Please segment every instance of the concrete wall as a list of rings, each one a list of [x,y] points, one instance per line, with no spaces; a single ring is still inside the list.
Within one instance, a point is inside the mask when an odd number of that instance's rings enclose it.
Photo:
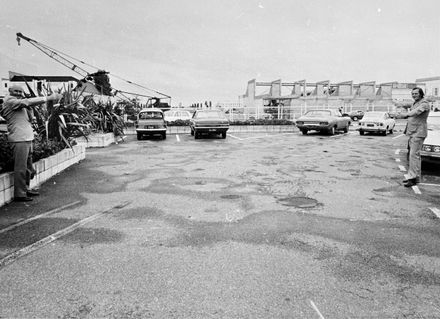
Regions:
[[[84,159],[86,155],[85,146],[77,145],[70,149],[66,149],[54,155],[34,163],[34,166],[37,172],[34,178],[31,180],[30,187],[34,188],[42,184],[49,179],[60,172]],[[4,173],[0,175],[0,207],[12,201],[14,193],[14,182],[13,171],[8,173]]]

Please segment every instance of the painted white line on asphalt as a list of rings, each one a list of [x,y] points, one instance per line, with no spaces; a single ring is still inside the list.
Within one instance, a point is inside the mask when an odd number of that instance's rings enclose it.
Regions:
[[[419,188],[417,187],[419,186],[414,185],[416,186],[412,186],[412,188],[415,193],[420,195],[421,194],[422,194]]]
[[[37,219],[45,217],[49,215],[53,214],[80,203],[82,201],[76,201],[54,209],[49,211],[18,222],[0,230],[0,234],[11,230],[15,228],[30,222]]]
[[[180,142],[180,138],[178,134],[176,134],[176,139],[179,143]]]
[[[312,300],[310,300],[310,302],[313,308],[317,313],[318,314],[320,319],[325,319],[324,317],[319,310]]]
[[[240,138],[229,133],[228,136],[239,140],[242,140],[242,138]]]
[[[396,158],[395,160],[396,162],[400,162],[402,161],[398,158]]]
[[[395,155],[399,155],[400,151],[400,149],[398,149],[395,151]]]
[[[106,214],[110,213],[115,209],[119,209],[127,206],[130,202],[126,201],[111,208],[96,214],[88,217],[61,230],[38,241],[32,244],[14,252],[1,259],[0,260],[0,269],[12,263],[18,259],[27,255],[37,250],[58,239],[70,233],[78,228],[99,218]]]
[[[398,165],[398,166],[401,171],[406,171],[406,168],[404,166],[400,165]]]
[[[399,138],[403,136],[405,136],[405,134],[401,134],[399,135],[398,135],[392,138],[393,139],[395,139]]]
[[[440,184],[425,183],[419,183],[419,185],[428,186],[435,186],[440,187]]]
[[[433,207],[428,208],[436,215],[436,217],[440,219],[440,209]]]

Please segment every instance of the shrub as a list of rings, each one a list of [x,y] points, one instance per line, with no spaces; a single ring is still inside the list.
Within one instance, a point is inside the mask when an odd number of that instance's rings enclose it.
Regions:
[[[0,173],[9,172],[9,171],[13,171],[14,166],[13,155],[11,147],[7,139],[7,135],[5,134],[1,134],[0,137]]]
[[[34,163],[44,158],[46,158],[55,154],[66,148],[65,142],[59,141],[48,140],[38,135],[34,141],[33,155],[32,158]],[[7,139],[7,134],[0,134],[0,173],[12,172],[14,168],[13,152],[10,144]]]
[[[66,144],[62,141],[50,140],[37,136],[35,140],[34,141],[33,157],[33,162],[36,162],[44,158],[46,158],[55,154],[66,148]]]

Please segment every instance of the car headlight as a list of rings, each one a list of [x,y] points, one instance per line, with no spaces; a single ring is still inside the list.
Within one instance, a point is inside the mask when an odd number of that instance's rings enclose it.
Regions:
[[[328,122],[319,122],[320,125],[328,125]]]
[[[433,149],[434,152],[439,153],[440,151],[440,146],[434,146]]]
[[[422,151],[431,152],[431,145],[423,145],[422,149],[424,150]]]
[[[305,123],[301,121],[297,121],[296,123],[300,125],[303,125]]]

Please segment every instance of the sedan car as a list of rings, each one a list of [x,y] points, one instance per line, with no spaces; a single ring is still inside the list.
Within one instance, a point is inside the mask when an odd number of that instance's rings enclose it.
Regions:
[[[430,112],[427,120],[428,126],[428,134],[426,138],[422,147],[421,154],[422,162],[440,163],[440,112]]]
[[[186,120],[190,120],[192,115],[189,111],[181,110],[170,110],[164,112],[164,117],[166,122],[171,122],[179,120],[185,121]]]
[[[308,132],[308,131],[312,130],[329,133],[330,135],[334,135],[336,131],[342,131],[345,133],[347,133],[352,120],[348,117],[343,117],[338,110],[327,109],[325,110],[313,110],[309,111],[300,117],[296,121],[296,125],[305,136]]]
[[[349,117],[354,121],[356,121],[362,119],[364,115],[364,111],[358,110],[347,113],[343,113],[342,115],[348,117]]]
[[[358,128],[360,135],[364,135],[365,132],[378,133],[382,135],[386,136],[388,131],[391,135],[395,126],[395,120],[389,116],[388,112],[381,112],[371,111],[365,113],[363,119],[359,121],[359,125]]]
[[[224,113],[221,110],[203,109],[195,112],[190,122],[190,128],[191,134],[197,139],[203,134],[221,134],[222,138],[226,138],[229,127],[229,122]]]
[[[166,133],[167,127],[164,118],[163,110],[152,108],[141,109],[137,116],[136,125],[137,140],[141,140],[144,135],[150,136],[159,135],[164,139],[166,139]]]

